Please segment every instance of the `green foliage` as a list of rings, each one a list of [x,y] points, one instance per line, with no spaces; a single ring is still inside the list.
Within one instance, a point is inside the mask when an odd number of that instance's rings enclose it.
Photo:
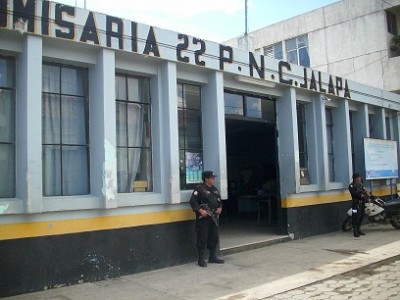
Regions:
[[[397,35],[392,38],[390,47],[391,51],[395,52],[396,54],[400,55],[400,35]]]

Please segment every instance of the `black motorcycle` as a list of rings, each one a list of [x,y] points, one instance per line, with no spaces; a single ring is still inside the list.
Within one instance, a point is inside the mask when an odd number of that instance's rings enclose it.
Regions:
[[[380,198],[374,196],[370,196],[371,202],[365,203],[365,216],[367,216],[369,222],[372,223],[386,224],[389,222],[395,229],[400,229],[400,199],[397,199],[385,201]],[[342,224],[342,230],[346,232],[347,231],[352,230],[352,209],[350,208],[346,215],[348,215]]]

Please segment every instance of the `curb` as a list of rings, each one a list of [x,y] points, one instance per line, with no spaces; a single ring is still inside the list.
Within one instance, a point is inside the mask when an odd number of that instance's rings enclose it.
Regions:
[[[220,249],[220,255],[223,256],[234,254],[238,253],[257,249],[282,243],[287,242],[293,240],[288,236],[282,236],[278,237],[262,241],[252,243],[244,244],[243,245]]]
[[[220,300],[260,300],[295,289],[329,279],[333,277],[361,269],[395,257],[400,256],[400,241],[370,250],[364,253],[360,253],[347,258],[300,273],[293,275],[268,283],[249,289],[243,291],[218,298]]]

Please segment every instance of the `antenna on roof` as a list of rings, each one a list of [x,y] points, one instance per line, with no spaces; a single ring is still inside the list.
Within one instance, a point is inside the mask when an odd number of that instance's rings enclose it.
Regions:
[[[86,0],[84,0],[84,9],[88,8],[87,7],[87,5]],[[75,0],[75,7],[78,7],[78,0]]]
[[[249,51],[252,47],[251,36],[249,36],[248,31],[249,33],[248,18],[248,0],[245,0],[245,28],[244,35],[239,38],[238,41],[238,47],[241,49]]]
[[[248,34],[248,0],[245,0],[245,36],[249,35]]]

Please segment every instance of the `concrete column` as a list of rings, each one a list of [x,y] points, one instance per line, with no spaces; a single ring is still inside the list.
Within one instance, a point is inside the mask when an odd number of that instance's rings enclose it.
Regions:
[[[308,161],[308,168],[309,172],[310,180],[312,184],[319,184],[320,176],[320,172],[318,156],[320,151],[319,143],[317,139],[317,128],[315,112],[315,100],[311,103],[306,104],[306,129],[307,139]]]
[[[282,199],[286,198],[287,195],[297,193],[300,189],[299,157],[298,148],[298,136],[297,123],[296,100],[296,92],[294,88],[287,88],[284,92],[283,96],[277,100],[276,105],[278,119],[277,121],[277,125],[279,137],[278,138],[279,158],[280,180],[280,187]]]
[[[222,199],[227,199],[227,174],[225,126],[224,97],[224,88],[223,73],[218,71],[210,74],[207,85],[205,85],[202,91],[202,123],[203,137],[204,165],[205,169],[213,170],[218,175],[217,180],[217,186],[221,193]]]
[[[372,137],[379,139],[386,139],[386,128],[385,109],[383,108],[377,108],[375,112],[375,121],[374,136]]]
[[[180,203],[180,188],[179,165],[179,147],[178,124],[177,99],[177,73],[176,64],[172,62],[162,62],[159,67],[157,79],[153,79],[152,83],[158,88],[158,101],[161,101],[160,110],[158,115],[162,130],[161,140],[162,150],[160,157],[163,166],[162,173],[160,180],[160,186],[162,191],[165,192],[166,202],[169,203]]]
[[[89,114],[90,149],[91,173],[91,194],[100,197],[100,205],[104,208],[113,208],[117,207],[116,195],[117,187],[117,171],[116,148],[116,112],[115,89],[115,55],[114,51],[107,49],[98,49],[96,64],[90,71],[90,78],[89,83],[90,87]]]
[[[354,170],[359,173],[365,178],[364,150],[363,141],[364,137],[369,137],[369,129],[368,108],[368,104],[360,104],[357,111],[353,111],[353,125],[354,145],[355,159],[354,157],[355,166]]]
[[[320,94],[313,98],[316,123],[316,139],[318,146],[319,150],[317,154],[318,168],[318,172],[320,180],[319,185],[320,183],[321,189],[329,189],[329,172],[328,149],[326,127],[326,122],[325,101]]]
[[[30,213],[38,213],[42,211],[42,110],[42,38],[30,35],[25,35],[23,45],[22,52],[18,58],[16,116],[17,148],[16,146],[17,175],[16,181],[17,185],[17,198],[24,201],[25,212]]]
[[[335,174],[336,178],[335,181],[345,183],[351,182],[350,181],[352,170],[352,161],[350,128],[349,105],[348,100],[341,100],[339,106],[333,110],[333,118],[334,142],[335,168]]]

